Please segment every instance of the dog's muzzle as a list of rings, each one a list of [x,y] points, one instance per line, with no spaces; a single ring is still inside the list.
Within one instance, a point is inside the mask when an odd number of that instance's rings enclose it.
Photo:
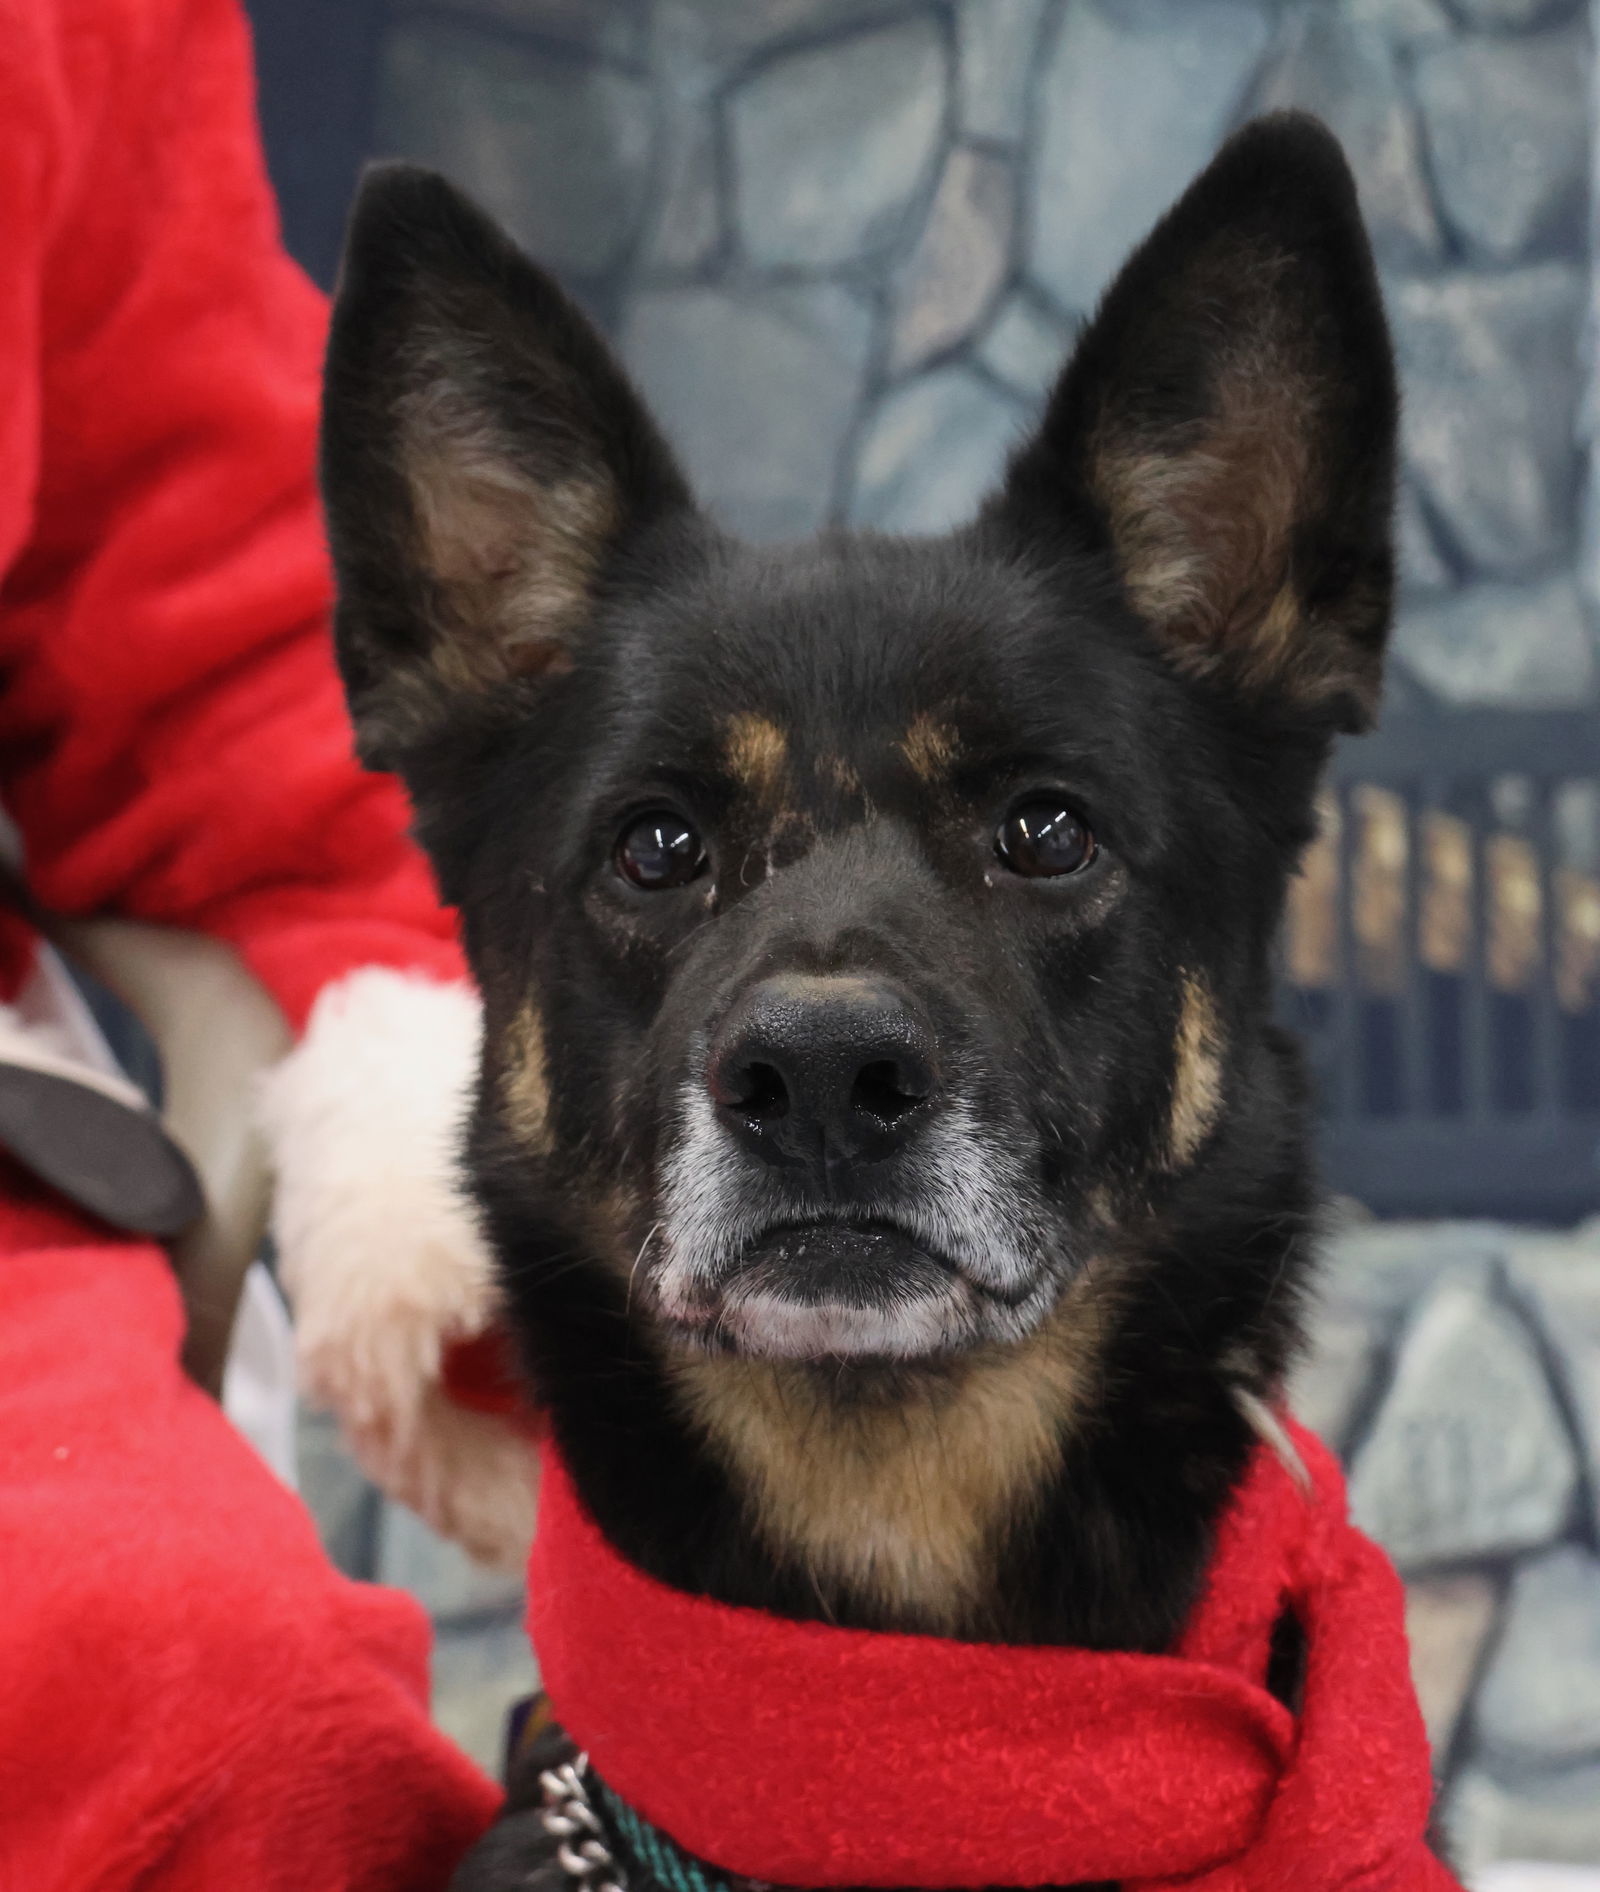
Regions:
[[[984,1295],[953,1266],[931,1255],[898,1229],[842,1221],[778,1226],[752,1244],[714,1286],[708,1282],[685,1295],[661,1294],[662,1311],[686,1334],[709,1348],[757,1357],[792,1359],[907,1359],[960,1351],[984,1336]]]
[[[664,1174],[659,1238],[650,1243],[644,1276],[667,1326],[697,1345],[775,1359],[923,1358],[1027,1331],[1044,1291],[1041,1243],[1031,1237],[1022,1175],[1011,1144],[981,1129],[970,1107],[951,1091],[931,1024],[898,989],[878,977],[787,975],[761,980],[735,1003],[697,1059],[702,1073],[684,1083]]]

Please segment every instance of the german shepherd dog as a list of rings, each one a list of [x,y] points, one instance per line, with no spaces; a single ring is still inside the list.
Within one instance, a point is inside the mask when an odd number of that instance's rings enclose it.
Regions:
[[[972,524],[935,539],[829,532],[804,545],[741,545],[699,511],[668,446],[603,341],[556,285],[438,176],[396,165],[370,174],[355,211],[329,352],[323,474],[340,590],[336,642],[364,761],[402,776],[483,993],[486,1041],[466,1157],[531,1380],[587,1508],[623,1555],[667,1584],[800,1619],[1021,1643],[1160,1652],[1194,1604],[1217,1519],[1278,1396],[1296,1338],[1316,1203],[1297,1050],[1273,1021],[1273,942],[1332,739],[1374,716],[1389,612],[1396,391],[1381,300],[1347,165],[1324,128],[1291,114],[1240,131],[1127,262],[1067,362],[1041,420]],[[1272,1685],[1291,1695],[1297,1651],[1286,1628]]]

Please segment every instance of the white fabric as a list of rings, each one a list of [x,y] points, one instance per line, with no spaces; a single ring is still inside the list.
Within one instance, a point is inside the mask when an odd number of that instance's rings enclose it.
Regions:
[[[11,1019],[44,1053],[81,1063],[99,1077],[126,1081],[116,1058],[86,1001],[56,951],[39,941],[30,973],[9,1010]]]
[[[273,1223],[281,1277],[293,1309],[302,1388],[337,1413],[354,1456],[377,1483],[483,1562],[518,1567],[531,1543],[536,1455],[527,1441],[498,1419],[456,1407],[439,1386],[445,1344],[482,1334],[496,1320],[498,1297],[491,1260],[457,1178],[458,1146],[476,1066],[481,1027],[478,997],[468,989],[370,966],[353,973],[320,994],[300,1045],[264,1079],[259,1113],[276,1177]]]
[[[458,1408],[444,1394],[438,1380],[445,1344],[484,1332],[498,1309],[491,1262],[456,1178],[456,1144],[477,1059],[479,1003],[470,989],[368,967],[331,986],[319,999],[303,1042],[264,1081],[260,1115],[276,1171],[273,1225],[282,1276],[297,1315],[292,1329],[271,1278],[258,1263],[248,1272],[224,1378],[223,1409],[279,1475],[293,1485],[296,1376],[314,1399],[336,1410],[356,1457],[379,1484],[484,1563],[520,1567],[531,1539],[537,1455],[527,1441],[497,1419]],[[0,1035],[108,1082],[120,1077],[116,1057],[59,957],[42,944],[26,985],[12,1008],[0,1008]]]
[[[287,1309],[266,1267],[258,1260],[247,1269],[224,1372],[222,1402],[225,1414],[285,1483],[297,1488],[296,1440],[296,1377],[294,1339]]]

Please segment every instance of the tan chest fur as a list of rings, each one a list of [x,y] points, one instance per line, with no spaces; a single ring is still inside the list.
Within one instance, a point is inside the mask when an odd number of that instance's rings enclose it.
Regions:
[[[858,1599],[904,1628],[974,1636],[984,1631],[1010,1530],[1026,1516],[1057,1466],[1076,1418],[1093,1403],[1105,1307],[1087,1271],[1040,1328],[1016,1346],[988,1348],[933,1372],[905,1372],[845,1401],[832,1389],[827,1368],[729,1358],[694,1358],[675,1363],[673,1375],[692,1415],[742,1488],[758,1528],[775,1554],[809,1572],[824,1607],[843,1597]]]

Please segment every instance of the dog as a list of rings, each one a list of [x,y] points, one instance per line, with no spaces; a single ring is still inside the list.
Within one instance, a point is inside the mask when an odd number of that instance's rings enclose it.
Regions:
[[[1315,120],[1283,114],[1238,132],[1121,269],[988,502],[964,528],[924,540],[831,531],[799,546],[737,544],[698,508],[669,447],[604,342],[561,290],[440,177],[402,165],[370,172],[354,213],[329,346],[322,471],[339,589],[336,644],[363,761],[401,776],[483,993],[486,1038],[465,1156],[530,1380],[582,1503],[619,1554],[662,1584],[788,1618],[973,1641],[1149,1653],[1170,1649],[1196,1602],[1220,1516],[1273,1417],[1299,1331],[1318,1206],[1297,1048],[1273,1022],[1274,944],[1331,742],[1374,718],[1391,603],[1396,390],[1382,302],[1347,165]],[[1275,1633],[1269,1687],[1292,1704],[1304,1653],[1291,1617]]]

